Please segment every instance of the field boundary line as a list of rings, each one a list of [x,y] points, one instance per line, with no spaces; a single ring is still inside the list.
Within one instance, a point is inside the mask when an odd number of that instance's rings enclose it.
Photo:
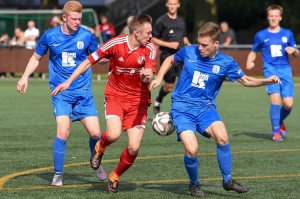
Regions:
[[[6,190],[9,188],[4,188],[4,184],[11,179],[15,178],[16,177],[29,174],[48,170],[53,169],[53,166],[49,166],[47,167],[32,169],[18,172],[8,175],[4,176],[0,178],[0,191],[2,190]],[[276,152],[274,153],[281,152],[295,152],[300,151],[300,149],[277,149],[273,150],[252,150],[254,151],[248,150],[242,151],[232,152],[232,154],[240,154],[259,153],[269,153]],[[172,154],[174,155],[169,155],[149,156],[142,156],[137,158],[137,160],[151,159],[164,158],[180,157],[184,155],[182,154]],[[66,164],[64,167],[80,166],[89,164],[89,162],[80,162],[82,163],[78,163]],[[103,163],[111,163],[119,161],[119,158],[116,159],[102,160]],[[215,152],[200,152],[199,156],[211,155],[215,155]],[[300,175],[300,174],[296,174],[296,175]]]
[[[60,187],[50,186],[51,185],[45,186],[36,186],[24,187],[4,188],[0,188],[0,191],[13,191],[22,190],[20,191],[27,190],[48,189],[59,189],[72,188],[89,187],[93,187],[102,186],[106,187],[107,185],[106,183],[100,182],[99,183],[89,184],[82,184],[64,185]],[[132,184],[139,185],[156,184],[171,183],[185,182],[189,182],[189,180],[187,179],[175,179],[173,180],[160,180],[140,181],[126,182],[122,182],[122,184],[128,185]],[[236,176],[235,179],[262,179],[279,178],[296,177],[300,177],[300,173],[297,173],[293,174],[286,174],[261,176]],[[220,181],[223,179],[221,178],[202,178],[201,181]]]

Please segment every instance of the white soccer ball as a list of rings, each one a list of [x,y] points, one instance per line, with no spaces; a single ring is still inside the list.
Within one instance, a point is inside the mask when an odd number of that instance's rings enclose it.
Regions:
[[[152,122],[152,127],[155,132],[159,135],[161,136],[165,136],[169,135],[173,133],[175,129],[173,121],[169,113],[170,112],[161,112],[157,114],[156,115]]]

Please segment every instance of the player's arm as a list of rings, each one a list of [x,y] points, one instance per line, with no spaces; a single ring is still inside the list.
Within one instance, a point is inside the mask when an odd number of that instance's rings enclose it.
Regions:
[[[280,79],[276,76],[275,75],[271,76],[268,78],[262,79],[264,78],[255,78],[245,75],[244,76],[236,80],[244,86],[247,87],[257,87],[261,86],[274,84],[277,83],[281,84],[281,83]]]
[[[56,95],[57,93],[65,90],[68,89],[68,88],[74,80],[84,72],[90,67],[91,67],[91,63],[89,59],[86,59],[80,64],[72,74],[66,81],[61,84],[58,85],[51,93],[52,95]]]
[[[162,64],[158,73],[158,74],[154,80],[150,82],[149,89],[150,90],[151,90],[157,87],[161,84],[162,81],[164,76],[166,73],[171,67],[173,63],[175,63],[174,59],[174,55],[170,55],[172,56],[167,57]]]
[[[183,41],[185,46],[190,46],[191,44],[188,38],[187,37],[183,37]]]
[[[26,92],[28,85],[28,80],[29,76],[33,73],[38,66],[41,58],[42,56],[34,52],[30,59],[29,60],[25,70],[21,78],[18,82],[17,87],[17,89],[20,94],[24,94]]]
[[[170,42],[164,41],[158,38],[154,37],[152,37],[152,42],[158,46],[165,47],[172,49],[177,49],[179,46],[179,42]]]
[[[256,58],[257,54],[256,52],[252,51],[251,51],[248,56],[247,59],[246,65],[246,69],[250,70],[251,69],[255,66],[254,62]]]
[[[298,57],[299,55],[299,50],[296,48],[289,46],[285,48],[285,51],[290,55],[294,55],[292,56]]]

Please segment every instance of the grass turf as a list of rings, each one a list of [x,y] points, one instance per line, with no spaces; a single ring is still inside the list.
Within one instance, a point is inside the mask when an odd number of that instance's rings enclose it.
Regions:
[[[16,90],[17,80],[0,80],[0,105],[1,109],[0,122],[0,198],[71,198],[159,198],[189,198],[188,179],[183,163],[183,146],[177,142],[175,133],[167,137],[160,137],[151,130],[152,106],[149,110],[149,119],[140,152],[139,157],[134,164],[122,177],[118,194],[106,193],[106,183],[99,183],[94,176],[94,172],[90,169],[88,161],[89,157],[88,137],[82,125],[78,122],[73,123],[68,143],[65,164],[64,186],[60,188],[54,188],[49,186],[53,174],[52,161],[52,148],[53,140],[56,134],[55,124],[51,104],[51,97],[47,81],[37,80],[30,80],[26,95],[20,96]],[[236,193],[224,191],[221,185],[221,176],[215,156],[215,143],[211,140],[198,136],[200,152],[199,174],[208,198],[300,198],[299,188],[300,184],[300,137],[299,132],[300,102],[296,96],[293,112],[286,122],[289,132],[289,138],[283,142],[279,143],[271,142],[271,131],[268,113],[269,105],[269,100],[263,88],[246,88],[233,84],[225,83],[217,99],[218,109],[229,132],[233,161],[233,177],[243,184],[248,185],[251,189],[248,193],[240,195]],[[115,167],[121,153],[127,142],[126,133],[124,133],[119,140],[108,148],[103,159],[103,165],[108,173]],[[94,93],[98,108],[101,127],[105,129],[103,115],[103,91],[105,82],[94,82]],[[170,95],[164,102],[163,111],[168,111],[170,103]],[[300,87],[296,84],[296,94],[300,92]],[[153,92],[153,96],[157,93],[158,89]]]

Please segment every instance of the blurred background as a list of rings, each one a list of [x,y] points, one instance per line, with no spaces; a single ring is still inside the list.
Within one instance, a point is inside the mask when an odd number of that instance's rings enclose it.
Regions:
[[[281,26],[292,30],[294,34],[296,42],[300,44],[300,5],[299,0],[253,0],[249,1],[239,0],[181,0],[181,7],[178,14],[184,17],[187,25],[188,38],[192,43],[196,44],[197,31],[200,26],[209,21],[219,23],[223,21],[227,21],[230,27],[235,33],[237,44],[231,45],[225,48],[225,52],[235,58],[242,68],[245,63],[245,59],[251,48],[254,38],[256,32],[267,27],[266,15],[265,11],[268,6],[273,4],[277,4],[282,6],[284,10]],[[35,26],[39,31],[39,35],[37,41],[44,31],[52,27],[61,23],[60,19],[62,12],[62,7],[69,0],[0,0],[0,77],[10,74],[13,76],[24,71],[27,61],[32,54],[33,50],[27,47],[25,43],[21,41],[15,41],[13,38],[23,34],[28,27],[28,22],[33,21]],[[127,21],[128,17],[143,12],[150,14],[153,18],[153,24],[162,15],[167,12],[165,4],[165,0],[80,0],[84,7],[82,24],[91,30],[97,38],[100,44],[104,42],[103,34],[99,30],[99,25],[104,16],[111,31],[116,36],[122,33]],[[47,59],[44,59],[37,71],[40,77],[47,72]],[[95,72],[100,74],[107,72],[107,65],[106,68],[95,68]],[[258,75],[262,74],[259,67],[255,70],[248,73]],[[297,66],[300,62],[293,58],[291,60],[292,66]],[[294,67],[294,73],[300,76],[300,67]],[[262,61],[258,58],[258,65]],[[21,59],[14,59],[17,57]]]

